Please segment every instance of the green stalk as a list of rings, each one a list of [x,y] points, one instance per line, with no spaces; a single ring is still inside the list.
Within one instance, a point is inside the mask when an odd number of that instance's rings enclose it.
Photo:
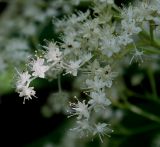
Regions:
[[[149,22],[150,35],[151,42],[154,42],[154,22],[152,21]]]
[[[58,88],[60,94],[62,92],[61,83],[61,75],[59,73],[58,78]]]
[[[160,118],[148,112],[144,111],[136,106],[131,104],[127,103],[127,105],[126,105],[128,110],[129,110],[137,114],[147,118],[158,123],[160,123]]]
[[[150,82],[151,87],[154,97],[152,98],[157,99],[158,97],[156,87],[156,85],[153,72],[149,69],[147,71]]]
[[[144,111],[138,107],[134,105],[130,104],[127,102],[124,104],[122,104],[118,102],[112,102],[113,105],[119,108],[128,110],[134,113],[144,117],[150,120],[155,122],[160,123],[160,118],[156,116],[155,115],[148,112]]]

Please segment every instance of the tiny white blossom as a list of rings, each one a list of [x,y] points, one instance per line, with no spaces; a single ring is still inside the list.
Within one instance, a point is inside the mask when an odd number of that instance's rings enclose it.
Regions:
[[[21,73],[18,72],[19,76],[19,78],[17,82],[17,84],[24,85],[25,85],[30,82],[31,75],[28,73],[28,71]]]
[[[143,49],[142,51],[141,51],[136,48],[136,45],[135,47],[132,58],[131,57],[130,63],[130,65],[135,58],[136,62],[138,62],[138,60],[143,63],[143,61],[142,57],[144,53]]]
[[[158,14],[160,14],[160,8],[159,10],[160,6],[160,1],[158,0],[156,0],[154,7]]]
[[[62,46],[63,48],[68,49],[72,49],[70,48],[74,49],[75,52],[76,50],[76,49],[80,48],[81,45],[79,44],[81,43],[75,40],[76,37],[76,33],[70,32],[69,34],[67,31],[67,36],[63,38],[63,42],[64,42]]]
[[[85,119],[83,120],[75,122],[77,123],[77,126],[76,127],[71,129],[71,131],[73,131],[77,132],[80,136],[80,137],[84,136],[88,136],[89,133],[92,132],[92,128],[88,121],[88,120]]]
[[[28,86],[30,84],[31,80],[31,76],[28,72],[27,70],[26,72],[20,73],[18,71],[19,77],[19,78],[17,82],[16,83],[16,88],[19,89],[23,88],[23,86],[27,85]]]
[[[105,81],[105,86],[109,88],[111,88],[113,79],[114,78],[118,75],[117,74],[116,72],[112,72],[111,69],[110,65],[106,65],[106,66],[102,68],[102,67],[97,68],[96,72],[95,70],[95,75],[99,77],[104,81]]]
[[[103,54],[108,56],[109,57],[110,57],[115,53],[119,52],[121,48],[120,47],[118,43],[118,40],[116,39],[119,39],[113,36],[109,38],[108,39],[108,35],[106,36],[102,36],[101,41],[100,45],[101,43],[101,50]]]
[[[99,107],[105,108],[107,106],[111,104],[111,102],[106,96],[104,92],[100,91],[96,92],[91,92],[90,95],[91,99],[89,100],[88,104],[91,104],[91,106],[95,107],[95,112],[96,110],[96,108]]]
[[[110,138],[110,136],[107,134],[112,132],[114,131],[107,127],[109,125],[105,123],[104,123],[99,123],[95,125],[95,129],[94,130],[93,135],[96,135],[96,133],[99,137],[102,143],[103,143],[102,137],[105,135],[109,136]]]
[[[86,85],[87,85],[89,89],[97,90],[101,89],[105,87],[105,82],[101,80],[101,79],[96,76],[95,75],[94,80],[91,80],[87,79],[86,81]]]
[[[32,99],[32,95],[33,97],[37,97],[35,96],[36,92],[34,91],[34,87],[22,86],[24,87],[20,90],[22,91],[19,91],[19,95],[20,97],[24,97],[24,98],[23,104],[25,104],[25,100],[27,99],[29,99],[27,100]]]
[[[78,61],[69,61],[68,67],[66,67],[66,74],[69,73],[73,75],[73,76],[77,76],[78,70],[80,68],[82,61],[80,60],[76,60]]]
[[[87,119],[89,119],[90,114],[88,108],[88,104],[85,104],[85,100],[82,101],[84,102],[80,102],[79,99],[77,104],[75,103],[71,103],[69,104],[73,107],[71,108],[76,112],[72,112],[74,113],[68,117],[77,115],[78,116],[77,119],[79,120],[83,118],[83,117]]]
[[[132,42],[133,42],[133,40],[130,35],[125,32],[124,32],[119,36],[118,37],[119,44],[126,46],[128,44]]]
[[[51,61],[56,62],[57,62],[61,60],[62,56],[62,52],[60,51],[58,45],[57,47],[56,43],[50,42],[52,43],[49,43],[48,47],[44,46],[44,48],[46,48],[48,50],[46,55],[45,56],[45,57],[48,63],[49,62],[53,62]]]
[[[38,58],[36,59],[38,60],[34,60],[31,64],[32,64],[32,71],[33,71],[32,75],[36,77],[44,78],[45,77],[45,73],[49,68],[49,66],[44,65],[44,59]]]
[[[128,21],[124,19],[123,21],[122,19],[121,26],[122,24],[122,29],[128,34],[130,35],[137,34],[143,30],[137,25],[135,20],[133,19],[130,21]]]
[[[130,21],[135,18],[134,15],[135,15],[133,6],[130,5],[128,8],[124,8],[121,14],[123,19],[128,20],[126,21]]]
[[[135,8],[134,6],[134,11],[135,19],[137,22],[141,22],[151,20],[155,17],[152,16],[153,10],[153,9],[152,5],[149,4],[149,0],[148,2],[146,1],[144,2],[139,2],[137,6]]]

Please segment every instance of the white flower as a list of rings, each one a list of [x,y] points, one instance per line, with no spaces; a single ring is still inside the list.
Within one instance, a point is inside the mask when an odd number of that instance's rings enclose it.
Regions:
[[[88,121],[89,120],[83,119],[85,120],[77,121],[77,127],[76,127],[70,130],[73,131],[74,131],[78,133],[79,136],[80,134],[80,137],[85,136],[83,135],[87,136],[88,136],[88,135],[92,130],[92,128]]]
[[[95,34],[97,36],[100,30],[98,26],[99,21],[98,23],[97,19],[91,20],[89,19],[85,21],[82,27],[81,34],[82,32],[83,38],[88,38],[88,39],[94,36]]]
[[[34,79],[31,79],[31,76],[28,72],[28,71],[21,73],[20,73],[17,71],[19,75],[19,78],[17,82],[16,83],[16,90],[19,94],[20,97],[24,97],[23,105],[24,103],[25,105],[25,100],[27,99],[29,99],[27,100],[32,99],[32,95],[34,97],[37,97],[35,96],[36,92],[34,91],[34,87],[29,87],[30,82]]]
[[[51,61],[56,62],[57,62],[61,60],[62,56],[62,52],[60,51],[58,45],[57,47],[56,43],[54,43],[50,42],[47,48],[45,45],[44,48],[46,48],[48,50],[46,55],[45,56],[45,57],[48,63],[49,62],[53,62]]]
[[[156,2],[154,6],[154,7],[158,14],[160,14],[160,8],[159,10],[160,6],[160,1],[158,0],[156,0]]]
[[[118,38],[114,37],[115,36],[110,37],[109,38],[107,34],[106,36],[102,36],[100,46],[101,44],[101,50],[103,54],[108,56],[109,57],[110,57],[114,54],[112,53],[116,53],[119,52],[121,48],[120,47],[118,43]]]
[[[137,17],[136,20],[137,21],[142,22],[140,21],[148,20],[152,20],[154,17],[153,18],[152,14],[154,11],[152,9],[152,5],[149,4],[149,2],[140,2],[139,4],[138,2],[138,6],[135,8],[134,12],[135,11]]]
[[[79,42],[75,40],[76,36],[76,33],[70,32],[69,34],[67,31],[67,36],[64,37],[63,40],[64,43],[63,43],[62,47],[66,49],[72,49],[70,48],[74,49],[75,52],[76,50],[76,49],[80,48],[80,42]]]
[[[44,59],[38,58],[36,59],[38,60],[34,60],[31,64],[32,64],[32,71],[33,71],[32,75],[36,77],[44,78],[45,77],[45,73],[49,68],[49,66],[42,65],[44,64]]]
[[[84,102],[80,102],[79,99],[77,104],[75,103],[71,103],[69,104],[73,107],[71,108],[76,112],[72,112],[74,113],[68,117],[70,117],[75,115],[79,116],[76,118],[79,120],[83,118],[83,117],[87,119],[88,121],[90,114],[88,108],[88,104],[85,104],[85,100],[82,101]]]
[[[19,77],[19,78],[17,82],[16,83],[16,87],[17,89],[21,89],[25,86],[27,85],[28,87],[31,81],[30,77],[31,79],[31,76],[28,72],[27,70],[26,72],[20,73],[18,71]]]
[[[19,95],[20,97],[24,97],[23,105],[24,103],[25,105],[25,100],[27,99],[29,99],[27,100],[32,99],[32,95],[34,97],[37,97],[35,96],[36,92],[34,91],[34,87],[23,86],[23,88],[19,91]]]
[[[101,80],[102,79],[105,83],[105,86],[109,88],[112,86],[112,82],[113,78],[114,78],[118,75],[117,74],[116,72],[112,72],[111,69],[110,65],[106,65],[106,66],[102,68],[102,67],[97,68],[96,72],[95,70],[95,74],[98,78],[99,76]]]
[[[130,35],[125,32],[123,32],[119,37],[118,35],[118,40],[119,44],[126,46],[128,44],[134,41],[132,40],[134,39],[130,38]]]
[[[99,90],[105,87],[105,82],[101,80],[101,79],[96,76],[95,75],[94,80],[91,80],[87,79],[86,81],[86,85],[87,85],[89,89],[98,90]]]
[[[137,63],[139,59],[140,62],[143,62],[142,55],[143,57],[144,51],[143,50],[141,51],[136,48],[136,45],[135,47],[132,58],[131,57],[130,64],[131,64],[134,59],[135,59]]]
[[[97,92],[91,92],[90,94],[91,100],[89,100],[88,104],[91,104],[91,106],[95,107],[95,112],[96,110],[96,108],[100,107],[104,108],[112,103],[111,102],[106,96],[105,93],[101,92],[103,91],[99,91]]]
[[[96,133],[99,137],[102,143],[103,143],[102,137],[105,135],[110,136],[107,134],[112,132],[114,131],[107,127],[109,125],[105,123],[99,123],[95,125],[95,129],[94,130],[93,135],[96,135]]]
[[[137,34],[143,30],[139,27],[138,26],[136,23],[136,22],[133,18],[131,21],[127,21],[125,18],[124,21],[123,19],[121,23],[122,27],[122,28],[126,34],[127,33],[129,35]]]
[[[105,81],[105,83],[106,87],[111,88],[113,79],[117,76],[117,73],[116,72],[112,72],[111,69],[111,68],[108,64],[106,67],[105,65],[102,75],[102,79],[106,80]]]
[[[32,81],[31,76],[28,72],[28,71],[21,73],[20,73],[17,71],[19,75],[19,78],[16,83],[16,91],[20,93],[20,92],[24,93],[22,91],[27,88],[24,87],[28,87],[31,81]],[[20,95],[22,95],[21,93]]]
[[[77,76],[78,69],[80,68],[82,61],[80,60],[76,60],[78,61],[69,61],[69,64],[67,66],[69,67],[66,67],[66,74],[69,73],[73,75],[73,76]]]
[[[86,12],[78,11],[77,14],[77,20],[80,22],[82,22],[87,19],[90,15],[90,11],[88,9]],[[74,0],[74,1],[75,1],[76,0]]]

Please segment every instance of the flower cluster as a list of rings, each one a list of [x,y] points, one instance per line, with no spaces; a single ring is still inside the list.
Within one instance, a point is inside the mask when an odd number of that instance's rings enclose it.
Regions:
[[[71,13],[74,7],[75,6],[79,5],[80,1],[81,0],[72,0],[68,1],[64,0],[50,0],[46,1],[42,0],[23,0],[23,2],[17,0],[15,1],[4,1],[5,4],[6,2],[7,7],[6,7],[1,15],[0,20],[1,21],[0,28],[0,34],[1,34],[0,38],[0,42],[1,54],[2,54],[0,64],[0,72],[7,72],[7,69],[14,64],[14,65],[18,66],[22,63],[26,62],[27,58],[32,54],[31,46],[36,48],[38,44],[38,40],[39,36],[44,28],[50,21],[53,17],[58,17],[59,15]]]
[[[157,24],[159,18],[154,16],[159,16],[159,1],[157,0],[148,4],[148,2],[140,2],[136,5],[131,5],[127,8],[118,8],[115,4],[113,0],[94,0],[94,4],[92,10],[88,10],[85,12],[78,11],[77,13],[58,21],[54,20],[55,29],[57,33],[64,33],[60,36],[61,42],[50,42],[45,46],[43,46],[44,52],[43,56],[36,59],[29,63],[30,71],[30,75],[28,71],[19,75],[19,79],[17,82],[17,90],[21,96],[24,96],[24,99],[31,99],[32,96],[36,96],[33,87],[29,87],[30,82],[37,77],[42,78],[57,78],[58,75],[64,75],[69,74],[75,77],[80,77],[80,84],[79,88],[85,93],[86,97],[81,100],[76,98],[76,103],[70,103],[71,109],[69,112],[71,116],[76,116],[76,122],[77,126],[70,130],[77,132],[82,136],[91,136],[98,135],[101,141],[103,142],[102,137],[105,135],[109,136],[112,131],[109,127],[109,124],[100,121],[101,117],[100,112],[107,109],[111,103],[111,98],[108,93],[108,90],[112,88],[113,82],[118,73],[113,71],[120,66],[119,62],[127,55],[130,59],[130,63],[132,63],[134,59],[143,61],[142,57],[144,52],[138,49],[136,42],[138,42],[138,34],[144,30],[144,23],[151,27],[150,32],[153,32],[151,24]],[[135,50],[131,58],[130,54],[133,48]]]
[[[19,77],[16,83],[16,90],[19,94],[20,97],[24,97],[24,99],[23,103],[25,104],[25,100],[27,99],[29,99],[27,100],[32,99],[32,95],[34,98],[36,93],[34,90],[34,87],[30,87],[30,83],[36,78],[38,77],[42,78],[46,77],[45,76],[46,71],[50,68],[48,66],[44,65],[44,59],[37,58],[37,59],[32,61],[30,64],[31,65],[30,68],[32,69],[30,69],[32,73],[30,74],[29,75],[28,71],[21,73],[20,74],[17,70]]]

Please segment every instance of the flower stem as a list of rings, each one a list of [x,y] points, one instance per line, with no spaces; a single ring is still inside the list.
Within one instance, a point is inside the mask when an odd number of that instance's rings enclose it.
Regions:
[[[151,42],[154,42],[154,22],[152,21],[150,21],[149,26],[150,32],[150,36]]]
[[[152,91],[154,96],[154,99],[157,99],[158,97],[156,87],[156,85],[153,72],[149,69],[147,71],[150,82]]]
[[[148,112],[144,111],[138,107],[129,103],[125,102],[126,103],[122,104],[118,102],[112,102],[113,105],[119,108],[124,109],[130,110],[132,112],[142,116],[146,118],[155,122],[160,123],[160,118],[156,116],[155,115]]]
[[[62,92],[61,83],[61,75],[59,73],[58,78],[58,88],[60,94]]]
[[[153,121],[160,123],[160,118],[148,112],[144,111],[136,106],[128,103],[126,106],[127,106],[127,109],[137,114],[147,118]]]

